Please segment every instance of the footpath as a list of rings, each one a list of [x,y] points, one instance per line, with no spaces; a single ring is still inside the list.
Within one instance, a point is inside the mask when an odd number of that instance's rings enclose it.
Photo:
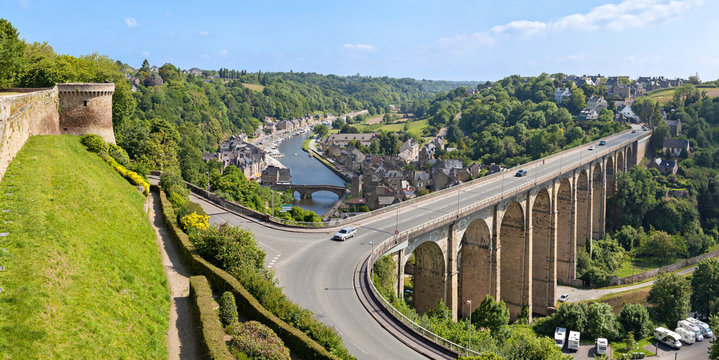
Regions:
[[[154,192],[148,198],[148,215],[151,223],[156,232],[157,244],[161,251],[162,262],[170,290],[171,296],[171,303],[168,332],[166,337],[168,352],[168,359],[172,360],[187,359],[201,359],[200,338],[193,318],[191,301],[189,295],[189,279],[190,273],[186,267],[182,264],[178,249],[170,237],[161,216],[162,211],[159,199]]]

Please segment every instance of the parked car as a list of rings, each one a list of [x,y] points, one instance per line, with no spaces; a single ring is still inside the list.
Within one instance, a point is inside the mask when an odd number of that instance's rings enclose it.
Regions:
[[[630,132],[632,133],[636,133],[636,130],[635,129]]]
[[[595,148],[593,145],[589,147],[588,150],[594,150]]]
[[[522,169],[518,171],[517,171],[515,175],[516,177],[520,177],[525,176],[527,175],[527,171],[523,169]]]
[[[558,301],[563,303],[564,302],[568,301],[569,297],[569,295],[567,294],[562,294],[559,298],[559,300]]]
[[[606,141],[605,140],[601,140],[599,143],[599,146],[604,146],[606,145]]]
[[[345,241],[349,238],[356,236],[356,229],[352,227],[345,227],[341,229],[333,236],[333,239]]]

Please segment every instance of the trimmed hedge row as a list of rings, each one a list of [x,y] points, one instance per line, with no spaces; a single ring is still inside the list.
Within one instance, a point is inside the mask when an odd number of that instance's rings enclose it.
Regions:
[[[225,332],[219,319],[213,308],[213,303],[212,291],[208,282],[204,276],[192,276],[190,279],[190,296],[196,318],[202,339],[201,344],[202,351],[205,358],[215,360],[235,360],[235,358],[230,352],[224,340]]]
[[[137,173],[129,170],[115,161],[111,156],[103,152],[99,152],[100,157],[113,167],[116,171],[133,184],[137,186],[143,186],[143,194],[146,196],[149,196],[150,184],[146,181]]]
[[[164,192],[160,191],[159,187],[152,185],[152,191],[159,194],[163,211],[163,219],[169,231],[170,236],[176,241],[180,248],[180,252],[185,262],[190,268],[193,274],[204,275],[212,286],[215,291],[220,292],[231,291],[234,295],[240,312],[247,318],[251,320],[256,320],[272,329],[284,342],[287,347],[297,356],[304,359],[338,359],[318,343],[310,338],[303,332],[289,325],[267,310],[240,284],[238,280],[228,273],[205,260],[200,256],[186,234],[181,230],[174,220],[176,216],[172,207]]]

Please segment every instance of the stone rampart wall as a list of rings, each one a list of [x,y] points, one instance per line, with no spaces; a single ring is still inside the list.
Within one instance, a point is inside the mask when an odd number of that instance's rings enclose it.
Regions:
[[[57,87],[47,89],[5,89],[1,92],[22,92],[22,94],[6,95],[0,95],[0,180],[4,175],[8,166],[30,136],[38,135],[59,134],[59,103]]]

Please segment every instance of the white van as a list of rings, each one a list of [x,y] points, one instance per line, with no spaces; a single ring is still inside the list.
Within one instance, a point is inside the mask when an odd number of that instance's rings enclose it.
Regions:
[[[700,328],[692,324],[688,321],[684,320],[679,320],[677,323],[677,327],[685,329],[693,333],[697,342],[699,342],[703,341],[703,337],[702,332]]]
[[[558,327],[557,327],[555,331],[554,336],[555,344],[561,349],[563,348],[566,336],[566,328]]]
[[[572,331],[570,331],[567,343],[567,349],[570,350],[577,351],[579,350],[580,340],[580,332]]]
[[[708,324],[705,323],[692,317],[689,317],[685,320],[698,327],[702,330],[703,336],[706,338],[710,338],[714,337],[714,335]]]
[[[605,338],[597,338],[595,342],[596,349],[596,353],[599,354],[607,354],[608,340]]]
[[[662,327],[659,327],[654,330],[654,338],[659,341],[675,349],[681,349],[682,345],[680,341],[681,336],[675,332],[674,332]]]
[[[696,338],[694,332],[691,331],[683,328],[676,328],[675,332],[681,336],[681,340],[687,344],[690,345],[694,343]]]

